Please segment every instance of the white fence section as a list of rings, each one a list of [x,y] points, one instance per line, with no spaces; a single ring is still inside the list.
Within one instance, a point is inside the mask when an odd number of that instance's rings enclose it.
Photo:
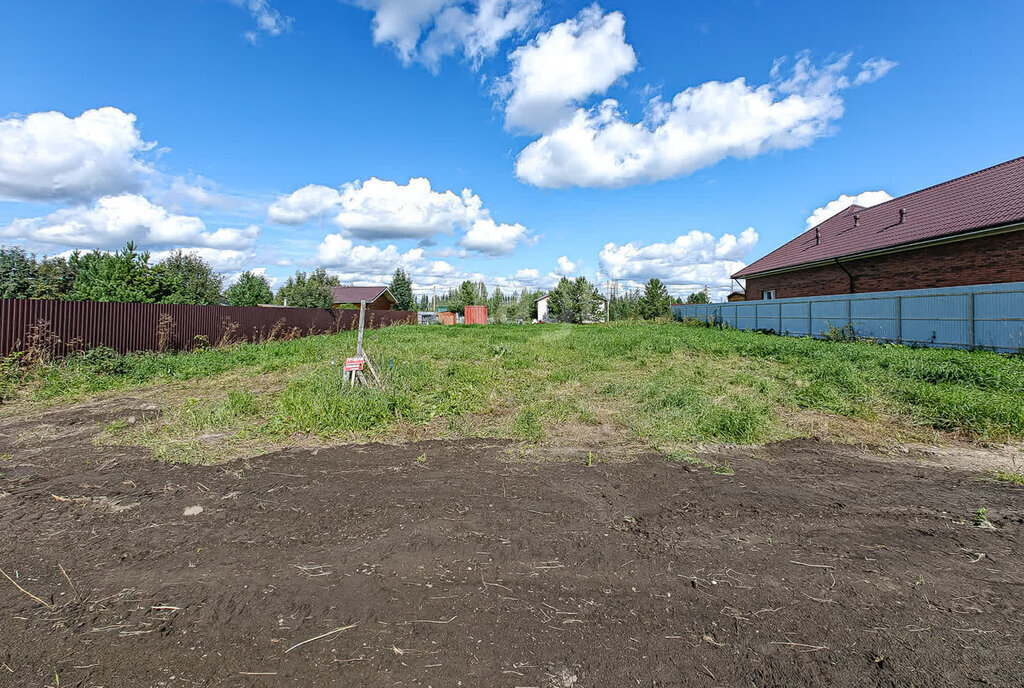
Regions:
[[[782,335],[820,337],[831,328],[851,327],[858,337],[912,345],[964,348],[982,348],[1003,351],[1024,351],[1024,282],[1004,284],[866,293],[699,305],[677,305],[672,307],[675,318],[696,318],[706,322],[710,320],[743,330],[769,330]]]

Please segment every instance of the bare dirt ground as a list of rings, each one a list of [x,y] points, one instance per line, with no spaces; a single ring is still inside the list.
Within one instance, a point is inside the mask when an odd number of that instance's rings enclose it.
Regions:
[[[1024,488],[992,481],[946,454],[880,457],[863,450],[806,439],[763,447],[709,449],[703,459],[733,466],[732,476],[650,455],[623,461],[520,461],[504,442],[469,441],[293,449],[214,467],[155,463],[140,449],[94,445],[101,424],[148,411],[143,402],[126,400],[0,420],[0,566],[10,579],[0,576],[0,685],[5,686],[720,686],[1024,686]]]

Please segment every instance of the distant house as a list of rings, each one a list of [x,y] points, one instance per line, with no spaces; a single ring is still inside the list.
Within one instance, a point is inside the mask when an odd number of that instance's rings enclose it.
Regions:
[[[540,322],[546,322],[549,314],[549,302],[551,294],[549,292],[536,300],[537,310],[537,320]],[[598,308],[599,313],[604,314],[599,321],[587,321],[590,322],[602,322],[607,319],[608,299],[602,296],[600,296],[601,302]]]
[[[746,279],[746,301],[766,299],[991,284],[1024,281],[1024,157],[1019,158],[867,208],[852,205],[732,275],[733,279]]]
[[[397,302],[387,286],[370,286],[366,287],[356,286],[341,286],[332,288],[333,308],[359,307],[362,300],[366,302],[368,310],[392,310]]]
[[[727,297],[727,302],[734,302],[745,301],[746,299],[745,293],[742,291],[734,291],[729,293]]]

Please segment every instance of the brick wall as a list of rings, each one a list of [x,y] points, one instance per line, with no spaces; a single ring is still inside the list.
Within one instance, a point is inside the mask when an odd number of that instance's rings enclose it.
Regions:
[[[776,298],[782,298],[943,287],[1024,281],[1024,230],[848,262],[843,261],[842,266],[830,265],[750,279],[746,281],[746,300],[760,300],[763,291],[774,289]],[[851,274],[854,288],[850,289]]]

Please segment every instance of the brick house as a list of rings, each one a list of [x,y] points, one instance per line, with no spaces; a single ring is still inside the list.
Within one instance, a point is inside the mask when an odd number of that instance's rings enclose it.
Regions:
[[[751,300],[946,287],[1024,281],[1024,157],[1016,159],[867,208],[852,206],[828,219],[732,275],[733,279],[746,279],[745,300]]]
[[[342,308],[359,307],[361,301],[366,301],[368,310],[392,310],[397,302],[387,286],[372,286],[366,287],[346,286],[332,287],[333,308]]]

